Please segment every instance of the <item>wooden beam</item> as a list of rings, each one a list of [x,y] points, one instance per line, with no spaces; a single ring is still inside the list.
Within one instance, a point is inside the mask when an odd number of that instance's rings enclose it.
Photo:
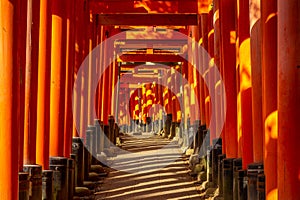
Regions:
[[[149,78],[143,77],[136,77],[132,75],[127,75],[123,77],[121,77],[121,84],[128,84],[128,82],[131,86],[131,84],[146,83],[151,83],[156,82],[158,81],[158,77],[147,77]]]
[[[180,46],[187,45],[188,41],[186,37],[185,38],[179,39],[169,39],[165,38],[159,39],[134,39],[116,40],[114,44],[122,47],[126,47],[126,45],[139,45],[143,44],[146,47],[150,45],[155,46]]]
[[[180,55],[168,54],[124,54],[119,57],[119,58],[121,62],[183,62],[187,60],[183,58],[186,56],[181,57]]]
[[[132,0],[90,0],[89,3],[92,14],[102,13],[100,14],[115,13],[174,13],[172,14],[179,13],[198,13],[198,4],[197,0],[166,0],[162,1],[144,0],[140,0],[136,1]]]
[[[171,25],[176,26],[197,25],[198,25],[198,15],[196,14],[143,14],[132,14],[126,13],[128,14],[99,14],[99,23],[102,25],[122,25],[143,26],[164,26]]]

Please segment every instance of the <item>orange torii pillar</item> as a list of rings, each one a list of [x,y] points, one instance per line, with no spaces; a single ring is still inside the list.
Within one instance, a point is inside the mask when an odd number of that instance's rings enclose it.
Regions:
[[[102,67],[104,60],[103,62],[104,53],[102,53],[104,48],[102,47],[105,45],[100,45],[99,48],[99,55],[98,53],[99,59],[99,63],[97,66],[97,71],[99,79],[97,85],[98,83],[98,93],[97,97],[98,99],[97,103],[98,109],[98,113],[97,115],[99,119],[103,122],[103,115],[102,117],[103,111],[102,102],[103,102],[102,98],[103,92],[103,83],[102,78],[105,78],[99,74],[103,74],[103,65]],[[99,45],[104,39],[104,30],[103,32],[104,27],[100,25],[99,26],[98,28],[99,42],[98,41]]]
[[[65,17],[64,4],[57,0],[52,0],[52,27],[51,50],[51,75],[50,98],[50,156],[63,156],[64,154],[64,107],[65,76],[65,52],[66,48],[65,37],[65,31],[63,22]]]
[[[172,114],[172,122],[176,122],[177,118],[177,113],[175,111],[176,106],[175,104],[176,100],[176,96],[174,96],[175,86],[176,82],[175,81],[175,69],[174,67],[176,66],[172,66],[170,70],[170,87],[168,89],[170,93],[170,98],[171,102],[170,106],[170,110]]]
[[[300,4],[298,0],[281,1],[279,0],[278,3],[278,83],[278,163],[278,199],[300,199],[300,195],[299,191],[300,185],[300,158],[299,160],[300,150],[299,134],[300,126],[299,120],[300,106],[300,53]]]
[[[82,138],[86,139],[85,134],[86,129],[88,124],[88,115],[89,117],[88,108],[89,103],[88,100],[88,89],[89,83],[88,85],[89,77],[89,70],[84,70],[83,72],[82,70],[81,82],[81,86],[80,103],[81,103],[80,108],[80,133]],[[80,11],[80,15],[82,18],[82,28],[85,30],[82,35],[82,63],[86,57],[87,55],[88,57],[89,49],[89,44],[90,14],[88,8],[89,3],[87,5],[85,1],[80,2],[84,4],[82,8],[81,7],[82,11]],[[88,60],[85,64],[89,64]]]
[[[160,104],[161,106],[160,110],[159,108],[158,121],[159,119],[158,124],[158,130],[161,131],[163,126],[163,111],[164,113],[163,106],[163,91],[162,87],[163,89],[162,83],[161,70],[159,70],[158,77],[157,91],[156,98],[156,104]]]
[[[162,88],[164,88],[164,90],[163,101],[167,116],[166,117],[164,124],[164,129],[165,131],[163,137],[168,137],[170,134],[170,129],[172,121],[172,111],[171,106],[172,102],[172,97],[169,89],[171,85],[171,71],[170,69],[166,69],[164,73],[163,80],[163,81],[167,83],[163,84],[167,86]]]
[[[208,35],[208,53],[210,57],[208,61],[207,71],[206,76],[207,81],[208,79],[208,83],[207,87],[211,90],[207,91],[209,96],[209,101],[207,105],[208,107],[207,109],[209,113],[210,121],[210,128],[209,126],[210,132],[210,136],[211,144],[214,139],[217,139],[216,130],[216,126],[215,122],[216,122],[215,116],[216,118],[216,113],[212,113],[212,108],[213,104],[212,104],[215,99],[215,86],[211,84],[215,83],[214,82],[214,76],[212,68],[214,67],[214,36],[213,17],[213,12],[214,11],[210,10],[207,17]],[[218,102],[214,102],[215,105]]]
[[[66,3],[66,13],[67,17],[66,18],[67,22],[66,39],[66,72],[65,95],[65,105],[64,128],[64,157],[69,157],[72,151],[72,134],[73,122],[72,103],[74,76],[74,68],[75,60],[74,62],[75,50],[75,34],[74,36],[75,28],[75,9],[73,0],[67,0]]]
[[[167,114],[172,114],[172,95],[170,91],[171,91],[172,81],[171,73],[171,69],[167,69],[166,71],[167,77],[167,84],[166,82],[167,87],[165,87],[165,89],[166,97],[164,103],[165,101],[165,105]]]
[[[208,129],[211,127],[209,127],[211,119],[210,118],[210,109],[209,111],[210,105],[210,95],[208,89],[208,82],[204,81],[206,80],[206,75],[208,71],[209,66],[208,49],[208,35],[209,31],[208,26],[208,14],[206,13],[202,14],[201,15],[201,22],[202,42],[203,51],[202,60],[202,64],[201,69],[203,81],[203,89],[202,94],[203,92],[203,97],[204,101],[202,106],[204,106],[204,116],[207,127]],[[212,140],[212,138],[211,134],[209,137],[210,139],[210,144]]]
[[[147,84],[146,85],[146,106],[147,110],[145,111],[147,111],[146,120],[146,132],[149,132],[152,127],[149,123],[153,121],[149,120],[152,118],[152,120],[154,119],[153,115],[149,114],[151,113],[149,112],[153,104],[153,98],[152,89],[152,85],[153,84],[149,83]]]
[[[49,145],[50,113],[50,89],[51,55],[51,11],[50,13],[51,4],[46,0],[40,0],[40,22],[39,29],[40,27],[39,36],[39,44],[38,67],[38,88],[37,111],[37,125],[36,159],[36,163],[41,165],[44,170],[49,169]]]
[[[253,163],[253,142],[252,119],[252,90],[251,75],[250,52],[250,35],[249,31],[250,27],[249,16],[249,0],[237,0],[237,20],[238,38],[237,42],[238,44],[237,52],[238,50],[239,70],[239,88],[238,106],[240,113],[238,116],[239,122],[240,127],[238,127],[241,135],[239,135],[239,142],[242,147],[242,155],[243,169],[246,169],[248,164]]]
[[[118,101],[118,93],[119,85],[116,84],[118,84],[119,74],[119,65],[117,61],[112,58],[112,67],[113,65],[112,71],[112,75],[111,88],[112,86],[111,93],[111,110],[110,114],[115,116],[116,117],[117,117],[118,107],[119,106]],[[121,32],[121,29],[119,28],[113,28],[111,31],[111,36],[113,36]],[[116,118],[115,120],[116,124],[118,121]],[[112,55],[116,54],[116,52],[113,52]]]
[[[14,51],[13,58],[19,58],[14,60],[14,66],[17,66],[18,69],[15,74],[15,77],[19,77],[19,80],[25,80],[26,51],[26,45],[27,13],[27,1],[17,0],[14,5],[15,5],[14,14],[14,33],[13,37],[15,38],[13,46]],[[14,127],[14,131],[16,131],[19,136],[19,172],[23,172],[23,165],[24,129],[25,93],[25,81],[14,81],[15,86],[14,87],[14,91],[13,105],[15,105],[16,112],[13,113],[17,114],[16,117],[18,119],[15,123]]]
[[[15,92],[19,83],[19,77],[15,77],[18,73],[19,68],[13,63],[14,41],[13,42],[14,31],[14,27],[17,23],[13,12],[16,11],[17,5],[7,0],[1,1],[0,12],[0,88],[0,106],[1,110],[0,115],[0,132],[1,138],[0,143],[2,152],[1,159],[0,184],[1,184],[0,191],[0,198],[4,200],[18,200],[18,161],[19,141],[18,128],[15,123],[19,120],[17,105],[14,105]]]
[[[141,118],[142,116],[142,122],[144,122],[145,124],[146,120],[146,114],[147,110],[146,105],[146,87],[144,82],[142,85],[141,92],[142,90],[141,97],[141,101],[142,113]]]
[[[261,1],[262,39],[262,90],[263,110],[262,114],[263,120],[263,125],[264,141],[263,147],[264,157],[263,155],[264,163],[264,172],[266,176],[265,185],[266,183],[266,199],[277,199],[277,139],[278,135],[277,128],[277,81],[277,13],[277,0],[270,0],[268,1]]]
[[[25,86],[25,106],[24,129],[24,164],[36,164],[36,136],[37,114],[37,93],[38,71],[38,62],[39,28],[39,2],[32,1],[28,6],[27,19],[26,56]]]
[[[199,55],[198,46],[199,38],[201,34],[199,28],[199,26],[191,26],[192,36],[193,41],[191,51],[192,49],[192,63],[193,65],[191,69],[193,78],[193,84],[194,96],[193,100],[194,102],[195,108],[193,112],[195,113],[194,117],[196,121],[195,122],[195,133],[200,125],[200,119],[199,114],[200,116],[199,109],[200,94],[199,79],[199,75],[197,69],[197,68],[199,64]]]
[[[105,125],[108,125],[108,114],[109,116],[108,109],[109,102],[108,98],[105,98],[103,97],[107,97],[109,90],[109,76],[110,76],[109,72],[109,68],[106,67],[109,65],[108,54],[106,51],[108,43],[103,47],[101,54],[102,54],[102,58],[101,65],[104,65],[100,67],[105,71],[101,72],[103,73],[101,81],[102,81],[101,86],[102,84],[102,96],[101,115],[101,119]],[[109,32],[108,28],[105,26],[103,29],[102,33],[103,35],[103,40],[107,39]]]
[[[263,140],[262,105],[262,78],[261,55],[261,47],[262,49],[261,40],[261,35],[260,4],[260,0],[250,0],[249,14],[250,16],[250,26],[251,60],[251,69],[252,91],[252,113],[253,119],[252,117],[253,135],[253,158],[254,162],[263,162]]]
[[[132,123],[131,123],[133,118],[132,115],[131,111],[132,107],[131,109],[130,98],[130,89],[128,85],[128,88],[124,91],[125,93],[125,120],[127,128],[127,132],[131,132],[132,130]]]
[[[221,123],[223,103],[222,94],[222,89],[221,80],[217,80],[217,77],[219,77],[217,73],[221,75],[222,67],[222,59],[221,61],[222,54],[221,49],[222,43],[220,23],[220,17],[219,19],[220,9],[220,0],[214,0],[213,3],[214,4],[213,9],[213,18],[214,38],[213,36],[214,42],[214,64],[216,68],[217,66],[218,72],[217,70],[213,70],[215,74],[214,73],[215,82],[214,80],[215,86],[214,84],[215,96],[215,100],[214,104],[215,108],[216,135],[221,138],[222,138],[222,151],[225,155],[226,151],[225,138],[223,134],[224,134],[223,127],[221,127],[222,129],[217,128],[220,124]]]
[[[207,14],[201,14],[200,17],[200,21],[201,27],[200,25],[201,31],[200,29],[201,35],[201,39],[200,44],[201,42],[200,61],[200,67],[199,67],[201,75],[200,80],[200,113],[201,125],[205,125],[208,126],[207,121],[205,107],[206,109],[205,103],[206,99],[205,90],[207,90],[205,81],[204,80],[204,71],[207,59],[205,59],[206,55],[207,45],[207,22],[206,20]]]
[[[108,116],[113,115],[111,112],[112,111],[111,106],[112,108],[112,94],[113,76],[114,76],[113,74],[115,63],[114,65],[115,61],[113,59],[112,54],[113,56],[113,51],[112,47],[109,46],[114,44],[112,44],[108,43],[106,49],[103,50],[106,51],[107,51],[107,55],[108,63],[107,62],[108,68],[107,67],[108,73],[108,81],[106,82],[107,92],[109,92],[105,94],[107,94],[107,101],[106,112]],[[113,27],[111,26],[109,26],[108,29],[107,36],[110,37],[112,36],[112,31]]]
[[[170,101],[171,99],[171,107],[172,119],[170,133],[170,138],[172,138],[176,136],[176,131],[175,131],[177,119],[177,115],[176,104],[178,100],[175,92],[176,90],[176,84],[177,84],[175,79],[176,73],[175,66],[172,66],[171,71],[171,77],[170,75],[171,80],[171,84],[169,90],[171,96]]]
[[[194,108],[196,107],[195,102],[195,97],[194,84],[193,69],[194,71],[193,64],[195,63],[193,63],[195,59],[194,58],[193,46],[192,42],[191,42],[187,44],[188,46],[187,57],[188,55],[188,61],[186,66],[187,68],[187,73],[188,89],[189,91],[185,94],[189,96],[188,103],[189,109],[188,113],[190,118],[190,123],[192,127],[194,124],[196,113],[193,111],[197,110]],[[191,26],[188,26],[188,33],[191,40],[196,35],[193,35],[193,31]]]
[[[94,41],[93,33],[95,28],[94,29],[94,25],[96,21],[96,16],[89,13],[89,20],[87,23],[87,34],[86,38],[88,47],[88,53],[87,57],[88,61],[88,68],[87,91],[88,89],[87,94],[88,94],[86,99],[87,101],[87,114],[86,118],[87,122],[86,121],[87,125],[92,125],[94,124],[94,120],[92,117],[92,113],[94,109],[95,105],[94,102],[94,94],[92,90],[94,86],[96,70],[95,72],[95,59],[92,55],[91,51],[92,51],[94,47],[93,45],[95,44]]]
[[[75,25],[74,29],[75,41],[75,45],[74,66],[74,81],[77,76],[78,72],[78,71],[83,60],[82,49],[82,44],[83,38],[82,38],[83,20],[83,5],[82,0],[76,0],[75,7],[75,13],[76,13],[78,17],[75,17]],[[73,122],[74,120],[73,127],[73,137],[79,137],[80,135],[80,120],[81,94],[81,81],[79,78],[76,88],[74,84],[73,93],[74,93],[73,100]]]
[[[183,91],[183,97],[182,101],[184,108],[184,129],[187,130],[189,129],[190,121],[190,114],[189,116],[190,111],[189,102],[190,96],[188,88],[189,87],[185,85],[182,85]],[[182,65],[182,75],[183,79],[188,79],[188,65],[187,61],[184,61]],[[184,82],[182,83],[184,84]],[[163,102],[164,104],[164,101]]]
[[[236,0],[220,0],[220,26],[222,34],[221,33],[222,40],[221,38],[222,46],[221,44],[222,57],[223,79],[225,87],[226,103],[226,112],[224,129],[225,129],[226,153],[226,157],[231,158],[236,158],[238,153],[237,152],[238,148],[237,133],[237,109],[236,72],[235,65],[236,67],[235,37],[235,13],[231,11],[235,9],[234,2]]]
[[[100,114],[101,110],[100,105],[101,105],[100,96],[101,93],[100,88],[100,81],[98,80],[98,76],[99,76],[101,72],[100,68],[101,58],[100,53],[101,51],[99,46],[98,52],[96,55],[96,62],[95,64],[96,68],[95,72],[97,75],[97,77],[94,84],[96,84],[97,85],[95,97],[94,101],[95,101],[96,118],[99,119],[101,119]],[[94,26],[94,36],[95,42],[94,46],[100,45],[99,44],[101,40],[101,25],[99,25],[98,20],[96,17],[96,22]]]
[[[130,124],[130,130],[131,132],[135,131],[135,121],[136,117],[135,114],[135,110],[136,104],[134,100],[135,100],[135,97],[133,96],[134,94],[134,90],[132,90],[130,91],[129,100],[129,113],[131,118],[130,121],[129,126]]]
[[[178,65],[176,66],[175,67],[176,72],[175,77],[175,93],[177,90],[177,94],[175,94],[175,98],[178,99],[173,103],[175,104],[174,109],[175,109],[176,121],[178,124],[179,125],[181,121],[182,116],[181,113],[183,112],[180,110],[184,108],[181,108],[182,99],[182,95],[180,91],[181,85],[182,87],[182,82],[181,77],[182,79],[181,72],[181,65]]]

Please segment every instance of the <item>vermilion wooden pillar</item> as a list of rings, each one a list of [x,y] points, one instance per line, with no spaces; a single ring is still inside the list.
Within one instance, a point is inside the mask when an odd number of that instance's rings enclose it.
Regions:
[[[193,81],[192,88],[194,91],[193,99],[195,108],[194,109],[192,108],[194,115],[194,119],[196,120],[200,120],[199,115],[200,115],[199,110],[200,93],[199,80],[199,75],[197,71],[197,68],[199,64],[199,57],[198,44],[200,35],[198,26],[191,26],[192,36],[192,42],[193,40],[191,51],[192,49],[191,55],[192,53],[192,62],[193,66],[191,66],[192,76]]]
[[[83,34],[81,30],[83,29],[83,22],[84,24],[83,17],[83,9],[84,5],[82,0],[75,0],[74,6],[76,15],[75,18],[75,33],[74,31],[75,37],[75,54],[74,61],[75,59],[74,68],[74,79],[77,77],[78,71],[82,62],[83,58],[82,52]],[[77,137],[80,136],[80,119],[81,95],[80,90],[81,86],[81,82],[80,78],[77,82],[76,88],[74,85],[73,109],[73,118],[75,123],[73,123],[73,137]]]
[[[142,109],[141,108],[142,112],[142,120],[145,124],[146,120],[146,114],[147,110],[146,105],[146,85],[143,83],[141,87],[141,93],[142,91],[141,96],[141,103],[142,101],[141,105]]]
[[[158,70],[158,75],[159,73],[158,77],[157,90],[156,99],[156,103],[161,105],[161,108],[163,108],[163,90],[162,83],[161,70]],[[163,114],[164,110],[163,109],[159,109],[159,120],[163,120]],[[161,129],[162,124],[161,122],[163,121],[159,121],[159,132]]]
[[[180,91],[182,80],[181,81],[182,76],[180,75],[181,71],[181,66],[179,65],[178,64],[175,68],[176,72],[177,70],[175,77],[175,91],[177,91],[177,94],[175,94],[175,106],[174,108],[176,112],[176,122],[180,123],[182,120],[182,112],[184,109],[182,104],[181,106],[182,100],[182,95]],[[156,94],[155,96],[157,96]]]
[[[209,58],[207,68],[205,65],[205,68],[209,70],[205,71],[207,72],[206,76],[207,76],[208,83],[207,87],[209,88],[209,101],[207,105],[207,109],[209,114],[210,120],[210,128],[209,126],[210,132],[210,139],[211,141],[216,138],[216,123],[215,125],[216,119],[216,113],[212,113],[213,100],[214,101],[215,101],[215,91],[214,78],[214,72],[212,69],[214,66],[214,36],[213,17],[213,10],[210,10],[207,17],[208,37],[208,52]],[[217,102],[214,102],[214,104],[215,106]]]
[[[85,70],[82,70],[81,82],[80,105],[80,136],[84,138],[85,140],[85,131],[88,124],[88,118],[89,114],[88,109],[89,102],[88,101],[88,89],[89,73],[88,66],[86,66],[90,64],[88,60],[86,63],[85,61],[85,66],[80,64],[81,67],[85,67]],[[81,46],[82,52],[82,63],[85,59],[89,59],[87,58],[89,51],[89,45],[90,19],[90,15],[87,1],[83,0],[79,3],[84,5],[79,9],[82,9],[78,15],[82,17],[81,22],[82,22],[81,27],[86,31],[83,31],[81,40],[82,42],[82,48]],[[81,31],[83,30],[78,30]]]
[[[298,0],[282,1],[278,0],[278,5],[278,199],[300,199],[300,195],[299,191],[300,185],[300,161],[299,157],[300,153],[300,143],[299,139],[300,125],[299,121],[300,105],[300,53],[300,4]]]
[[[264,163],[264,172],[266,176],[266,199],[277,199],[277,139],[278,135],[277,130],[277,72],[277,12],[277,0],[271,0],[269,1],[261,1],[262,39],[262,77],[263,111],[262,115],[263,119],[263,124],[264,142],[263,146],[264,156],[263,155]]]
[[[215,82],[214,86],[215,92],[215,104],[216,128],[216,135],[222,138],[222,149],[223,153],[226,153],[226,139],[222,133],[222,129],[218,128],[220,123],[221,123],[222,113],[223,104],[222,93],[222,89],[221,80],[217,80],[218,76],[217,72],[218,73],[219,73],[221,78],[221,69],[222,61],[221,59],[222,55],[221,48],[222,44],[221,42],[222,38],[221,38],[220,17],[220,0],[214,0],[213,3],[214,4],[213,11],[213,17],[214,37],[214,61],[215,67],[217,67],[218,71],[214,70],[215,75],[214,73]]]
[[[146,103],[147,111],[148,115],[146,116],[151,117],[150,113],[149,112],[153,104],[153,96],[152,89],[152,85],[153,84],[150,83],[146,84]]]
[[[235,65],[236,67],[235,36],[235,12],[232,11],[235,10],[234,0],[220,0],[220,23],[222,42],[221,49],[222,47],[222,57],[223,79],[225,87],[226,103],[225,130],[226,152],[226,157],[231,158],[236,158],[237,156],[238,145],[237,128],[237,104],[236,71]]]
[[[27,17],[27,21],[26,56],[26,61],[25,84],[25,107],[24,130],[24,164],[36,164],[36,138],[37,116],[37,93],[38,73],[38,69],[39,29],[39,0],[28,0]]]
[[[99,39],[99,45],[100,43],[99,52],[99,64],[98,68],[100,75],[102,72],[101,67],[103,63],[103,46],[104,45],[100,44],[103,40],[104,37],[103,26],[99,25],[98,29]],[[98,118],[102,120],[103,116],[102,115],[102,87],[103,83],[102,79],[99,79],[98,83]]]
[[[0,198],[6,200],[18,200],[18,149],[18,131],[15,126],[15,121],[18,120],[17,115],[17,105],[13,105],[13,98],[15,98],[13,81],[19,82],[18,77],[13,76],[18,73],[18,67],[15,66],[13,62],[13,51],[14,53],[13,44],[14,26],[15,22],[14,13],[16,6],[13,2],[4,0],[0,5],[0,28],[1,26],[0,35],[0,81],[0,110],[1,108],[0,117],[0,144],[2,152],[0,163],[2,167],[0,174]]]
[[[14,6],[15,4],[14,15],[14,38],[13,57],[19,59],[14,59],[14,65],[18,68],[15,74],[15,77],[19,77],[19,81],[13,81],[14,87],[14,91],[13,105],[15,105],[16,111],[14,112],[15,116],[14,118],[19,119],[15,122],[14,131],[17,131],[16,135],[18,135],[19,141],[19,172],[23,171],[23,154],[24,148],[23,150],[24,144],[24,107],[25,100],[24,102],[25,94],[25,81],[20,81],[25,79],[26,52],[26,36],[27,22],[26,24],[27,18],[27,2],[20,0],[16,0]]]
[[[194,63],[194,58],[193,45],[191,42],[187,44],[188,46],[188,52],[187,50],[188,56],[188,61],[189,61],[186,66],[187,66],[187,80],[189,85],[186,86],[188,86],[187,90],[188,89],[185,95],[189,97],[188,102],[189,102],[187,106],[189,107],[188,110],[189,110],[188,112],[190,119],[190,124],[193,125],[195,120],[196,113],[194,112],[195,108],[195,100],[194,81],[195,81],[193,75],[193,68],[192,64]],[[191,39],[194,37],[193,32],[192,26],[188,26],[187,31],[188,29],[188,37],[191,37]]]
[[[88,89],[87,108],[87,123],[88,125],[92,125],[94,123],[94,119],[92,119],[92,114],[91,116],[92,110],[93,108],[94,110],[94,99],[91,98],[95,96],[94,95],[92,89],[94,84],[94,80],[93,80],[95,76],[94,76],[96,72],[94,69],[93,63],[92,58],[93,60],[91,52],[93,48],[93,32],[95,20],[95,16],[90,13],[89,16],[89,20],[87,24],[88,28],[87,29],[87,34],[88,56],[88,81],[87,85],[88,83],[87,91]]]
[[[132,120],[135,120],[135,104],[134,99],[135,97],[133,96],[134,92],[134,90],[130,90],[129,93],[130,91],[130,95],[128,95],[129,99],[129,103],[128,101],[129,107],[129,111],[130,115],[132,118]]]
[[[43,169],[49,169],[49,139],[50,107],[50,89],[51,55],[51,7],[50,1],[46,0],[40,0],[40,22],[39,29],[40,27],[39,36],[39,44],[38,67],[38,88],[37,111],[37,133],[36,156],[36,163],[42,165]]]
[[[107,115],[107,116],[112,115],[111,111],[112,99],[112,89],[113,81],[114,61],[112,56],[113,52],[113,50],[111,46],[112,45],[110,41],[109,43],[108,41],[106,49],[103,50],[106,51],[107,51],[107,62],[105,68],[106,66],[108,67],[107,69],[108,73],[106,85],[107,89],[107,103],[104,109]],[[113,27],[108,25],[106,35],[107,33],[108,38],[105,39],[107,39],[112,36],[112,31]]]
[[[200,100],[201,98],[200,105],[201,119],[201,123],[202,125],[207,124],[207,120],[206,116],[207,114],[205,108],[205,101],[206,97],[205,92],[206,88],[206,84],[204,80],[204,67],[206,64],[205,60],[206,62],[205,56],[207,48],[207,31],[206,14],[201,14],[200,17],[200,21],[201,27],[200,25],[201,31],[201,35],[202,39],[201,43],[200,60],[200,72],[202,75],[202,77],[200,79]]]
[[[115,116],[116,118],[117,116],[116,111],[118,111],[118,105],[116,104],[118,101],[118,94],[119,96],[117,89],[118,91],[118,85],[119,69],[118,63],[117,61],[112,59],[112,78],[111,85],[112,83],[111,96],[111,110],[110,114]],[[119,28],[113,28],[111,32],[111,36],[113,36],[121,32],[121,29]],[[116,52],[112,52],[112,55],[116,54],[114,53]],[[116,122],[118,122],[117,118],[116,120],[115,118]],[[113,51],[113,48],[112,49]]]
[[[75,60],[74,62],[75,52],[75,18],[75,14],[74,1],[72,0],[67,0],[66,3],[66,20],[67,24],[66,37],[66,71],[65,94],[65,105],[64,128],[64,157],[69,157],[72,149],[72,136],[73,120],[72,105],[73,87],[74,79],[73,81],[74,75],[74,68]]]
[[[253,146],[252,111],[252,90],[251,75],[250,52],[250,35],[249,31],[250,27],[249,20],[249,0],[238,0],[238,5],[237,9],[238,13],[237,19],[238,37],[238,43],[239,47],[238,51],[239,67],[239,81],[240,103],[238,100],[238,105],[240,109],[241,115],[239,116],[241,121],[240,122],[240,127],[242,134],[241,142],[242,148],[243,168],[246,169],[248,164],[253,162]]]
[[[101,108],[102,108],[101,112],[102,118],[101,118],[104,124],[108,125],[108,114],[109,116],[108,109],[108,98],[103,98],[106,97],[107,97],[108,93],[109,75],[109,69],[105,67],[107,67],[109,63],[108,57],[108,53],[106,52],[107,44],[106,44],[102,47],[104,48],[101,53],[102,53],[102,60],[101,64],[102,64],[101,68],[104,69],[102,77],[102,104]],[[103,31],[103,40],[106,40],[108,36],[109,32],[108,28],[104,26]]]
[[[51,75],[50,98],[50,156],[63,156],[64,150],[64,107],[65,99],[64,95],[65,87],[65,53],[66,49],[65,36],[65,26],[64,22],[65,17],[64,2],[53,0],[52,3],[52,26],[51,49]]]
[[[262,78],[261,55],[261,22],[260,17],[261,13],[260,8],[260,0],[250,0],[249,14],[250,18],[250,33],[251,55],[251,68],[252,90],[252,112],[253,120],[252,118],[253,130],[253,158],[254,162],[263,162],[263,140],[262,105]]]
[[[175,91],[176,91],[176,85],[179,83],[176,83],[176,73],[175,66],[172,66],[171,71],[171,88],[170,86],[169,91],[171,95],[171,108],[172,118],[172,122],[177,122],[177,114],[176,105],[177,99]]]
[[[164,92],[165,96],[164,97],[164,105],[166,109],[167,114],[172,114],[172,95],[169,88],[171,88],[172,83],[171,82],[171,69],[166,69],[166,73],[167,81],[166,79],[167,84],[166,82],[167,87],[165,87]]]

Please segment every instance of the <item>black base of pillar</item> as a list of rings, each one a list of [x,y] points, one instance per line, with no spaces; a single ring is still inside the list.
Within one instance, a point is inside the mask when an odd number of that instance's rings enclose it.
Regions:
[[[233,160],[235,159],[231,158],[226,158],[222,160],[223,172],[223,193],[224,200],[232,200],[233,198]]]
[[[19,172],[19,200],[29,200],[29,174],[25,172]]]
[[[38,165],[24,165],[23,167],[23,171],[29,173],[30,189],[29,193],[29,198],[30,200],[34,200],[41,199],[42,197],[42,166]]]
[[[53,200],[53,171],[51,170],[43,170],[42,175],[42,183],[43,181],[42,186],[43,186],[42,189],[42,199],[45,200]]]
[[[238,200],[247,200],[247,188],[248,182],[247,171],[245,170],[238,170]]]
[[[54,171],[53,173],[54,179],[54,194],[56,195],[56,199],[59,200],[64,200],[68,199],[68,183],[69,177],[68,179],[69,174],[68,163],[68,158],[62,157],[50,157],[50,169]]]

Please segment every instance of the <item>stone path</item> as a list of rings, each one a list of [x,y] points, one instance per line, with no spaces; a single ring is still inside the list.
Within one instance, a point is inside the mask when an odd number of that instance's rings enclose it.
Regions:
[[[196,190],[196,188],[192,179],[188,174],[187,162],[186,158],[182,155],[181,150],[176,143],[158,136],[154,136],[150,134],[143,133],[142,135],[127,135],[121,139],[123,140],[122,150],[118,150],[117,156],[112,159],[111,171],[106,179],[105,179],[100,192],[96,193],[96,199],[110,199],[129,200],[133,199],[154,200],[175,199],[179,200],[190,199],[201,199],[201,197]]]

